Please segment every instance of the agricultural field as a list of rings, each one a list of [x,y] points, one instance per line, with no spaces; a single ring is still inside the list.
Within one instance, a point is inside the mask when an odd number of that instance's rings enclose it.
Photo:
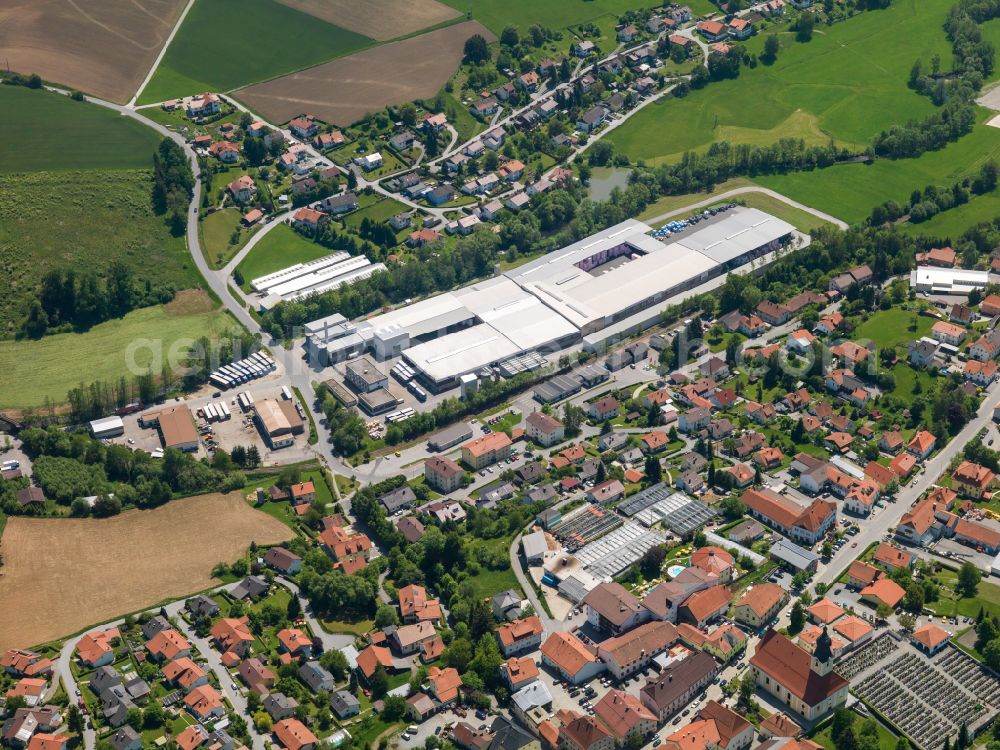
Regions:
[[[4,54],[4,67],[27,74],[37,73],[47,80],[84,91],[97,97],[121,103],[127,101],[141,83],[169,35],[185,4],[185,0],[104,0],[98,3],[74,3],[61,0],[0,0],[0,47]],[[11,109],[2,107],[6,115]]]
[[[37,340],[0,341],[0,371],[4,371],[4,386],[0,391],[0,407],[26,408],[42,406],[47,397],[55,403],[64,403],[68,391],[83,381],[110,380],[130,374],[129,359],[142,369],[153,363],[154,354],[161,351],[165,358],[174,346],[186,352],[185,342],[204,336],[220,336],[237,328],[237,323],[226,311],[214,308],[216,304],[202,291],[192,291],[181,295],[168,305],[143,308],[95,326],[86,332],[50,335]]]
[[[108,519],[44,519],[19,517],[9,518],[1,541],[5,570],[0,582],[0,596],[6,605],[0,609],[0,650],[42,643],[77,632],[88,626],[170,599],[181,597],[213,585],[211,571],[216,562],[231,562],[245,553],[251,542],[264,546],[288,540],[293,532],[277,519],[251,508],[238,493],[205,495],[176,500],[151,511],[132,510]],[[213,532],[205,533],[208,524]]]
[[[243,288],[249,292],[249,283],[252,279],[272,273],[294,264],[318,259],[335,252],[301,236],[289,226],[282,224],[269,230],[267,235],[260,239],[237,266],[237,271],[244,280]]]
[[[0,109],[5,115],[0,119],[0,172],[65,171],[83,169],[150,169],[152,162],[152,155],[159,141],[159,135],[136,120],[119,114],[108,108],[76,101],[64,96],[45,91],[12,86],[0,86]],[[46,127],[38,127],[41,121]]]
[[[496,37],[478,22],[468,21],[395,42],[364,50],[318,66],[241,90],[239,98],[272,122],[286,122],[302,112],[309,112],[328,122],[346,126],[389,105],[399,104],[415,99],[433,97],[454,73],[462,58],[464,42],[478,32],[492,42]]]
[[[464,13],[469,13],[498,36],[506,25],[515,25],[524,30],[535,23],[553,29],[565,29],[570,26],[593,21],[606,14],[617,16],[629,10],[658,7],[660,5],[646,0],[548,0],[542,3],[535,0],[445,0],[447,4]],[[710,0],[696,0],[686,3],[696,15],[714,12],[718,9]]]
[[[113,260],[120,260],[137,272],[137,276],[154,284],[171,284],[175,289],[196,288],[203,284],[186,249],[184,238],[172,236],[162,218],[154,214],[151,204],[151,172],[143,170],[95,170],[67,172],[36,172],[25,174],[0,174],[0,193],[5,197],[0,203],[0,259],[5,270],[6,293],[0,296],[0,335],[11,335],[23,317],[28,301],[35,295],[42,275],[52,268],[88,269],[100,272]]]
[[[779,35],[783,46],[774,65],[742,70],[739,79],[712,83],[707,89],[649,106],[608,136],[611,143],[634,160],[643,159],[652,164],[674,161],[686,151],[703,149],[714,142],[726,140],[734,143],[767,144],[786,136],[823,144],[831,139],[843,145],[862,146],[881,130],[912,118],[920,118],[934,111],[933,103],[906,87],[913,60],[939,54],[947,67],[951,52],[941,26],[952,0],[903,0],[882,11],[867,12],[816,33],[809,44],[796,43],[791,32]]]
[[[856,164],[834,166],[826,169],[777,175],[765,175],[755,178],[757,182],[805,204],[832,214],[850,223],[862,221],[868,217],[873,207],[889,199],[905,202],[914,189],[922,189],[929,184],[949,186],[955,181],[978,171],[985,162],[991,159],[1000,161],[1000,130],[979,123],[968,135],[938,151],[928,152],[916,159],[879,159],[872,165]],[[986,204],[969,205],[964,211],[979,212]],[[981,110],[981,122],[985,121],[992,113]],[[919,231],[928,232],[927,226],[934,222],[926,222]],[[984,218],[988,218],[988,207],[980,212]],[[940,219],[947,222],[949,212],[945,212]]]
[[[278,0],[284,5],[309,14],[329,23],[338,25],[351,31],[381,41],[385,41],[412,34],[418,31],[453,20],[460,15],[455,9],[435,0],[368,0],[362,4],[355,0]]]
[[[141,94],[139,104],[147,104],[207,91],[227,91],[313,66],[371,45],[371,39],[272,0],[199,0],[191,9],[167,50],[155,74]]]

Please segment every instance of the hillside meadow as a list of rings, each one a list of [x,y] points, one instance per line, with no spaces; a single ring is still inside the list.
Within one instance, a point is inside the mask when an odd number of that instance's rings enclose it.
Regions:
[[[862,221],[869,216],[873,207],[887,200],[907,201],[913,189],[921,189],[928,184],[946,186],[967,175],[977,172],[985,161],[992,159],[1000,163],[1000,130],[981,124],[993,114],[984,110],[980,112],[981,121],[970,134],[938,151],[928,152],[916,159],[879,159],[871,165],[857,164],[838,165],[825,169],[755,177],[755,181],[803,203],[830,213],[850,223]],[[983,202],[978,200],[963,212],[970,216],[982,209],[982,219],[988,218],[990,202],[988,197]],[[946,220],[950,212],[946,212],[941,219]]]
[[[0,91],[0,173],[40,171],[60,171],[99,168],[150,168],[159,135],[132,118],[125,117],[110,109],[73,100],[68,97],[43,90],[3,85]]]
[[[832,139],[844,145],[862,146],[883,129],[912,118],[920,118],[934,111],[933,103],[906,87],[913,60],[939,54],[947,67],[951,52],[941,25],[953,0],[896,0],[888,10],[866,12],[836,25],[818,28],[811,42],[798,44],[790,31],[779,35],[782,48],[774,65],[743,69],[738,79],[716,82],[681,99],[669,99],[646,108],[608,136],[611,143],[634,160],[642,159],[651,164],[674,161],[686,151],[701,150],[718,141],[755,144],[771,143],[782,137],[802,138],[808,142],[823,143]]]
[[[37,408],[49,401],[56,404],[64,403],[71,388],[98,380],[110,381],[132,374],[131,361],[140,367],[149,367],[160,351],[165,356],[174,347],[188,348],[183,344],[203,336],[221,336],[239,326],[226,311],[212,308],[210,303],[194,310],[174,308],[170,305],[139,309],[119,318],[102,323],[83,333],[56,334],[36,340],[0,341],[0,370],[3,374],[3,386],[0,390],[0,408]]]

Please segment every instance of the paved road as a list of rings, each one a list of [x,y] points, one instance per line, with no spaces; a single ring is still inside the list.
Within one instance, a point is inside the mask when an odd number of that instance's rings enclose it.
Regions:
[[[199,638],[187,625],[179,615],[184,605],[184,598],[164,606],[168,617],[177,621],[180,630],[190,642],[194,644],[218,678],[221,691],[228,699],[238,713],[247,719],[248,731],[251,737],[254,750],[265,750],[265,739],[257,733],[247,711],[246,701],[241,691],[232,689],[233,681],[228,672],[222,664],[218,653],[206,639]],[[77,690],[84,690],[75,681],[70,666],[78,642],[86,633],[65,642],[61,650],[57,664],[57,671],[71,700],[75,699]],[[93,729],[85,729],[83,738],[85,750],[94,750],[97,736]],[[119,626],[124,623],[124,617],[102,625],[96,625],[85,632]],[[218,587],[214,592],[228,591],[235,587],[237,582]]]
[[[775,191],[766,188],[753,186],[746,186],[726,191],[697,202],[683,208],[670,211],[646,220],[647,224],[654,224],[665,221],[673,217],[690,213],[696,209],[705,207],[733,197],[750,193],[760,193],[781,201],[790,206],[807,212],[844,230],[850,228],[847,223],[831,215],[791,199]]]
[[[232,687],[234,680],[221,661],[219,653],[208,640],[197,636],[180,615],[186,599],[180,599],[165,606],[168,618],[176,621],[182,634],[195,646],[217,677],[222,691],[238,713],[246,719],[255,750],[265,750],[265,738],[257,733],[252,724],[243,691]],[[291,591],[299,599],[303,614],[313,633],[321,640],[324,650],[341,650],[353,644],[353,635],[327,633],[315,617],[308,601],[302,597],[296,584],[278,575],[275,582]],[[77,685],[70,666],[78,643],[85,633],[65,641],[56,664],[56,673],[62,681],[67,694],[74,701],[78,689],[84,689]],[[85,729],[84,734],[84,749],[91,750],[95,747],[97,734],[93,729]],[[111,622],[90,628],[86,632],[123,625],[124,617]],[[229,583],[214,589],[213,593],[230,591],[239,583]]]
[[[161,61],[179,29],[183,23],[191,8],[194,4],[195,0],[188,0],[184,9],[173,26],[170,33],[161,48],[159,53],[150,68],[147,74],[128,103],[127,107],[134,107],[137,99],[153,77]]]
[[[816,576],[815,581],[830,584],[845,567],[863,550],[872,543],[881,539],[889,529],[895,527],[914,502],[935,483],[948,467],[952,459],[962,451],[965,445],[973,439],[979,431],[992,423],[993,408],[1000,403],[1000,383],[994,383],[987,391],[983,402],[974,418],[939,452],[922,465],[922,470],[910,484],[900,490],[895,503],[888,503],[875,517],[861,523],[861,532],[853,538],[856,546],[846,545],[834,556],[822,572]]]

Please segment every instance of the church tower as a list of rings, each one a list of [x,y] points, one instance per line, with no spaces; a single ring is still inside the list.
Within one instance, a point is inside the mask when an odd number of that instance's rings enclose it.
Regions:
[[[815,647],[811,659],[811,670],[821,676],[825,676],[832,671],[833,666],[832,642],[825,625],[822,633],[817,639]]]

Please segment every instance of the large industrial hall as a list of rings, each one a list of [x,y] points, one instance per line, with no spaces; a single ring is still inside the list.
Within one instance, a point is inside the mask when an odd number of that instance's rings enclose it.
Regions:
[[[307,350],[323,364],[349,359],[367,348],[381,361],[401,355],[425,385],[436,393],[455,387],[462,376],[531,352],[556,352],[647,309],[664,307],[700,285],[775,250],[792,240],[794,228],[788,223],[756,209],[740,207],[732,210],[699,228],[693,227],[665,241],[655,238],[653,228],[635,219],[626,221],[493,278],[417,302],[353,325],[338,316],[307,325]]]

